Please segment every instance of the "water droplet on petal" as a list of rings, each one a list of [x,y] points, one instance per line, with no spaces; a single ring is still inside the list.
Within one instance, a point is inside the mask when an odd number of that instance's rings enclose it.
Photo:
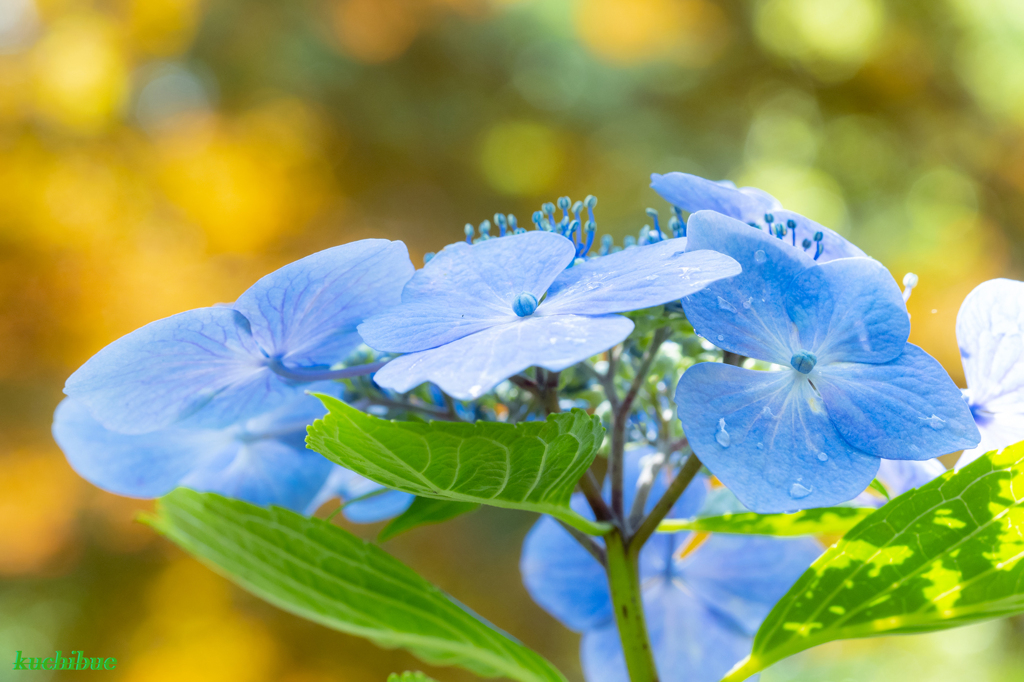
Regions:
[[[812,493],[812,489],[805,486],[799,483],[793,483],[789,491],[790,496],[795,499],[801,499],[806,497]]]
[[[763,443],[760,442],[756,444],[758,449],[763,449]]]
[[[817,455],[817,459],[822,462],[824,462],[828,461],[828,455],[824,452],[819,452]]]
[[[719,445],[724,448],[730,447],[731,439],[730,435],[726,430],[726,423],[724,418],[720,418],[718,425],[718,430],[716,433],[715,438]]]
[[[722,297],[718,295],[718,305],[719,309],[733,313],[737,313],[737,309],[730,303]]]
[[[757,250],[754,255],[754,259],[756,263],[761,264],[766,262],[767,258],[766,253],[762,250]]]
[[[752,305],[752,303],[753,298],[749,297],[743,302],[742,306],[743,304],[744,309],[750,309]]]
[[[930,417],[923,420],[934,430],[940,430],[946,427],[946,421],[934,414]]]
[[[723,336],[725,335],[718,335],[717,338],[718,341],[723,341],[725,337]]]

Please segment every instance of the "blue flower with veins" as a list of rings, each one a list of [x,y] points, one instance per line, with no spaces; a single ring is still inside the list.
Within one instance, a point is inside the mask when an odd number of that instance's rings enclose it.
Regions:
[[[964,452],[956,466],[963,466],[989,451],[1012,445],[1024,439],[1024,282],[1005,279],[996,279],[982,283],[967,296],[958,313],[956,329],[967,385],[964,394],[981,434],[981,442],[976,448]]]
[[[214,429],[198,427],[188,421],[146,434],[122,434],[104,428],[80,401],[67,397],[56,409],[52,430],[55,439],[78,474],[100,488],[119,495],[140,498],[157,498],[180,486],[241,499],[259,505],[272,504],[310,514],[334,496],[349,500],[383,487],[335,464],[305,448],[306,427],[327,412],[318,398],[309,395],[300,394],[269,412],[228,427]],[[412,502],[411,494],[389,491],[345,507],[345,515],[355,522],[377,521],[400,513]],[[340,384],[326,381],[313,389],[337,395]]]
[[[476,399],[507,378],[535,365],[557,372],[613,346],[627,337],[635,325],[617,313],[636,310],[676,300],[719,280],[736,275],[741,270],[734,259],[712,250],[685,250],[685,239],[672,239],[642,247],[632,248],[573,265],[578,253],[577,244],[557,233],[537,230],[468,244],[460,243],[447,246],[411,277],[402,294],[402,303],[364,321],[357,329],[368,345],[379,351],[405,353],[379,370],[373,379],[383,387],[403,392],[430,380],[450,395],[461,400]]]
[[[977,445],[980,437],[967,405],[944,369],[920,348],[908,343],[909,317],[898,285],[879,263],[869,258],[847,258],[821,263],[764,232],[714,211],[699,211],[689,218],[687,249],[717,248],[742,264],[742,275],[714,284],[683,300],[684,311],[698,334],[727,351],[780,365],[780,371],[756,371],[719,363],[703,362],[688,369],[677,386],[676,405],[689,443],[705,465],[752,511],[766,513],[832,505],[852,499],[866,488],[878,470],[880,459],[923,460]]]
[[[737,662],[749,654],[754,633],[769,610],[820,553],[822,548],[814,540],[684,533],[654,535],[640,551],[639,569],[646,622],[661,679],[694,682],[716,682]],[[520,567],[524,583],[535,601],[570,629],[584,633],[580,645],[582,665],[587,682],[629,682],[604,568],[551,518],[542,517],[525,538]],[[693,517],[702,506],[707,484],[703,477],[697,477],[673,508],[669,518]],[[626,508],[631,507],[644,458],[655,451],[647,447],[627,451],[625,460]],[[649,510],[668,486],[664,472],[656,477],[647,506]],[[581,493],[573,495],[572,507],[581,514],[593,517]]]
[[[368,239],[328,249],[296,261],[260,279],[231,305],[195,309],[153,322],[109,344],[69,377],[63,391],[106,429],[128,434],[143,434],[167,428],[187,418],[195,427],[224,428],[269,411],[300,394],[309,382],[369,373],[376,365],[331,370],[362,342],[355,327],[369,315],[400,301],[401,289],[414,271],[404,244],[380,239]]]
[[[750,187],[738,188],[729,181],[712,181],[685,173],[674,172],[663,175],[651,174],[651,187],[678,209],[693,213],[703,210],[711,210],[734,218],[774,236],[781,241],[801,250],[818,262],[825,262],[840,258],[865,256],[864,252],[834,231],[792,211],[785,210],[775,197],[759,189]]]

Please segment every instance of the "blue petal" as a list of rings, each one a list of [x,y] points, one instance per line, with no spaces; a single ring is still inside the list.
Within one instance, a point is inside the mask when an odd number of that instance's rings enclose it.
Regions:
[[[52,430],[54,438],[77,473],[97,487],[119,495],[141,498],[156,498],[173,490],[187,474],[207,459],[234,452],[236,447],[233,433],[223,430],[199,430],[169,429],[142,435],[127,435],[107,430],[93,418],[81,402],[67,397],[56,408]]]
[[[262,278],[240,296],[233,306],[250,321],[253,335],[267,355],[280,358],[290,366],[331,365],[339,362],[361,342],[355,327],[367,317],[384,308],[399,304],[402,288],[415,271],[404,244],[381,239],[366,239],[324,250],[289,264]]]
[[[931,459],[919,461],[882,459],[877,477],[883,484],[891,496],[898,496],[912,489],[917,488],[929,482],[947,471],[946,467],[937,459]]]
[[[759,230],[718,213],[702,211],[691,215],[688,224],[687,251],[714,249],[731,256],[741,264],[743,272],[733,278],[715,283],[683,300],[683,306],[688,319],[699,334],[721,348],[747,356],[786,365],[798,347],[795,330],[786,309],[786,296],[792,291],[794,278],[815,265],[812,260]]]
[[[623,506],[627,513],[632,508],[642,472],[649,471],[648,466],[657,453],[655,447],[647,445],[628,449],[624,452],[623,471]],[[668,518],[688,518],[696,515],[703,505],[707,494],[707,483],[704,476],[697,475],[667,515]],[[672,479],[670,467],[663,466],[652,483],[645,505],[645,513],[649,512],[666,491]],[[611,481],[606,478],[602,493],[606,501],[610,501],[611,493]]]
[[[584,631],[601,625],[613,619],[612,607],[607,578],[602,566],[552,518],[543,516],[528,533],[524,542],[520,565],[523,582],[534,601],[569,628],[578,631]],[[572,500],[573,509],[589,518],[594,518],[582,495],[577,493]]]
[[[732,490],[746,507],[760,513],[785,512],[803,508],[829,506],[852,499],[867,487],[877,471],[879,460],[854,448],[840,436],[806,377],[792,370],[760,372],[717,363],[700,363],[687,370],[680,381],[675,396],[678,412],[690,445],[710,471]]]
[[[752,637],[769,611],[824,549],[816,540],[808,538],[780,538],[715,534],[686,557],[676,560],[676,572],[684,583],[691,586],[693,593],[724,620],[734,623],[737,628]]]
[[[366,343],[377,350],[389,352],[413,352],[435,348],[501,323],[517,319],[511,304],[520,293],[530,293],[539,300],[557,276],[574,259],[575,251],[572,242],[555,233],[535,231],[522,234],[487,240],[472,246],[461,244],[450,245],[434,256],[424,268],[416,272],[403,291],[401,304],[367,320],[358,329]]]
[[[693,682],[717,682],[737,662],[750,652],[752,639],[703,605],[690,594],[671,582],[657,580],[644,594],[643,600],[648,631],[660,679]],[[587,682],[629,682],[619,634],[613,622],[586,632],[581,641],[581,661]]]
[[[923,460],[975,446],[980,442],[980,435],[970,410],[962,398],[959,390],[939,363],[918,347],[908,343],[900,357],[883,364],[836,363],[818,366],[811,376],[820,392],[836,430],[855,448],[876,456],[893,459]]]
[[[737,189],[730,183],[726,184],[712,181],[694,175],[678,172],[672,172],[664,175],[651,174],[651,187],[668,202],[688,212],[693,213],[704,210],[711,210],[745,222],[763,222],[765,213],[781,210],[781,204],[770,195],[754,188]]]
[[[801,348],[815,352],[819,365],[834,361],[879,363],[891,360],[902,352],[910,331],[910,322],[900,289],[888,271],[879,262],[866,258],[848,258],[827,263],[804,271],[793,280],[786,297],[787,312],[799,331]]]
[[[537,314],[576,313],[594,315],[638,310],[676,300],[700,290],[710,283],[739,274],[740,266],[736,261],[716,251],[684,251],[687,239],[679,238],[628,249],[579,264],[565,270],[556,278]]]
[[[834,231],[802,215],[783,209],[775,198],[759,189],[750,187],[739,189],[726,181],[714,182],[685,173],[671,173],[664,175],[653,174],[651,186],[667,201],[691,213],[703,210],[711,210],[763,229],[767,228],[765,214],[771,213],[775,224],[786,226],[787,234],[780,241],[813,257],[818,247],[814,237],[819,231],[822,235],[821,252],[816,260],[820,263],[842,258],[866,256],[863,251]],[[806,238],[812,245],[804,250],[803,242]],[[790,220],[796,225],[793,229],[788,226]]]
[[[304,511],[308,514],[312,514],[330,499],[339,498],[344,502],[367,494],[385,487],[343,467],[333,464],[330,473],[320,489]],[[415,498],[411,494],[395,490],[389,490],[364,500],[348,504],[343,509],[343,515],[351,521],[357,523],[373,523],[397,516],[406,510]]]
[[[391,361],[375,374],[374,381],[381,386],[401,392],[407,391],[426,381],[433,382],[448,394],[459,400],[473,400],[493,389],[498,383],[532,366],[539,366],[554,371],[559,371],[610,348],[627,337],[633,328],[633,323],[625,317],[614,315],[594,317],[571,315],[539,316],[533,315],[492,327],[437,348],[403,356]]]
[[[194,418],[198,426],[223,427],[273,408],[298,391],[276,377],[265,365],[265,357],[251,336],[248,320],[238,312],[226,306],[192,310],[153,322],[115,341],[93,356],[67,380],[64,392],[86,406],[94,418],[106,428],[126,434],[142,434],[166,427],[201,410]]]
[[[956,330],[971,404],[988,414],[1008,413],[1022,415],[1020,419],[1024,422],[1024,282],[1005,279],[995,279],[980,284],[965,298],[957,317]],[[1011,443],[1002,443],[1001,447]]]

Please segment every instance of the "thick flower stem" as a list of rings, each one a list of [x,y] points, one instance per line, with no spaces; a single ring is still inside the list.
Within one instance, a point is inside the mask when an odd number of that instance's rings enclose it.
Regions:
[[[659,680],[646,628],[642,600],[638,564],[639,550],[634,551],[626,545],[620,532],[616,530],[605,536],[607,570],[612,600],[618,629],[624,652],[630,682],[655,682]]]

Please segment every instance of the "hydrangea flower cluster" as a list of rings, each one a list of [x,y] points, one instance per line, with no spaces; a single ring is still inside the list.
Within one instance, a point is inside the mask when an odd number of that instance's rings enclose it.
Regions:
[[[673,173],[652,176],[652,187],[673,205],[665,231],[656,210],[647,209],[652,222],[617,246],[609,235],[596,240],[595,198],[544,204],[528,231],[511,215],[497,214],[413,268],[404,244],[378,239],[358,241],[313,254],[266,276],[230,304],[188,311],[144,326],[102,349],[69,378],[54,418],[53,435],[78,473],[100,487],[120,495],[155,498],[181,486],[311,514],[337,496],[350,520],[372,523],[404,513],[413,497],[351,472],[304,448],[305,428],[326,411],[312,393],[334,396],[375,415],[411,419],[525,421],[577,406],[599,416],[608,431],[601,462],[578,481],[571,508],[610,534],[596,539],[544,515],[526,538],[520,568],[533,599],[568,627],[583,633],[581,657],[588,682],[623,682],[643,666],[643,650],[666,679],[717,680],[750,650],[753,634],[772,606],[822,550],[817,541],[699,533],[653,534],[661,518],[714,514],[707,490],[725,485],[739,508],[766,514],[842,504],[879,507],[885,499],[867,490],[876,477],[892,496],[921,485],[946,470],[935,458],[964,449],[963,463],[1024,436],[1024,284],[1007,280],[986,281],[967,297],[956,324],[968,387],[962,394],[939,363],[910,342],[906,296],[885,268],[833,230],[788,210],[760,190]],[[618,596],[608,558],[614,536],[630,555],[642,613],[624,616],[614,607]],[[626,639],[649,635],[649,646],[625,647]]]

